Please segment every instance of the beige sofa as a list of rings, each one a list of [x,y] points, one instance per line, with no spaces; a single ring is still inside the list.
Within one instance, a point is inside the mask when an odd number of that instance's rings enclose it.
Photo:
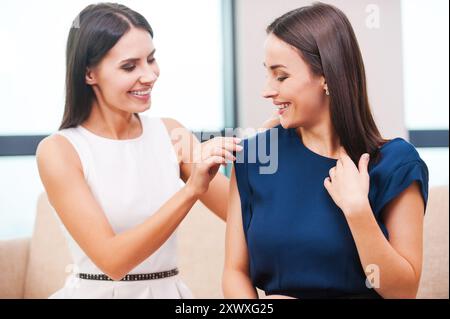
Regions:
[[[71,261],[64,238],[58,226],[53,210],[48,202],[47,198],[44,193],[38,201],[36,222],[32,238],[4,241],[0,241],[0,298],[46,298],[62,286],[66,277],[71,271]],[[223,267],[224,251],[224,240],[225,224],[208,211],[202,204],[197,204],[179,228],[179,264],[182,276],[197,298],[222,298],[221,285],[221,276]],[[449,298],[449,225],[448,186],[431,189],[428,209],[425,220],[424,245],[424,264],[422,278],[418,298]]]

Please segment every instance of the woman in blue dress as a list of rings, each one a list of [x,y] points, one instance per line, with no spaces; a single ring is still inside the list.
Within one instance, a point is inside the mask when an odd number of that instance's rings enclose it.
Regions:
[[[256,288],[262,289],[268,298],[412,298],[416,296],[421,273],[423,220],[428,194],[428,169],[413,146],[401,138],[386,141],[382,138],[372,117],[367,95],[365,72],[361,54],[353,29],[346,16],[338,8],[320,3],[292,11],[275,20],[267,29],[268,35],[265,48],[265,64],[268,74],[264,97],[272,99],[278,110],[281,125],[244,141],[244,150],[235,162],[230,186],[227,227],[226,256],[223,280],[224,295],[228,298],[258,298]],[[263,173],[268,164],[255,156],[274,149],[278,151],[269,156],[276,164],[276,171]]]

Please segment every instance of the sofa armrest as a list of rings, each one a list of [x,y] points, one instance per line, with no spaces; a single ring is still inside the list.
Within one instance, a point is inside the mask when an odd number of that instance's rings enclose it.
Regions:
[[[0,298],[23,298],[28,258],[30,239],[28,238],[21,239],[7,240],[0,241]]]

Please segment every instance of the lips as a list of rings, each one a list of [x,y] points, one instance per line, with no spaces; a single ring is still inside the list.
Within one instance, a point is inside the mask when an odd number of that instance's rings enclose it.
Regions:
[[[148,89],[139,90],[135,90],[127,92],[132,95],[136,96],[140,97],[139,96],[143,97],[141,96],[147,96],[151,93],[152,89],[153,88],[146,88]]]
[[[277,111],[280,116],[285,112],[286,112],[289,107],[292,104],[289,102],[284,102],[274,101],[274,103],[277,107]]]
[[[290,103],[283,103],[278,105],[277,106],[279,110],[282,110],[286,109],[292,104]]]

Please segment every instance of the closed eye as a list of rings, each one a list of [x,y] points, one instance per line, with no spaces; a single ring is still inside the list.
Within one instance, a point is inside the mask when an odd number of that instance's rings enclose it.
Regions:
[[[122,67],[122,69],[128,72],[132,72],[136,67],[136,65],[126,65]]]
[[[135,71],[136,65],[134,64],[127,64],[123,66],[122,69],[128,72],[132,72],[134,69]],[[151,58],[147,61],[150,64],[152,64],[157,60],[153,57]]]

